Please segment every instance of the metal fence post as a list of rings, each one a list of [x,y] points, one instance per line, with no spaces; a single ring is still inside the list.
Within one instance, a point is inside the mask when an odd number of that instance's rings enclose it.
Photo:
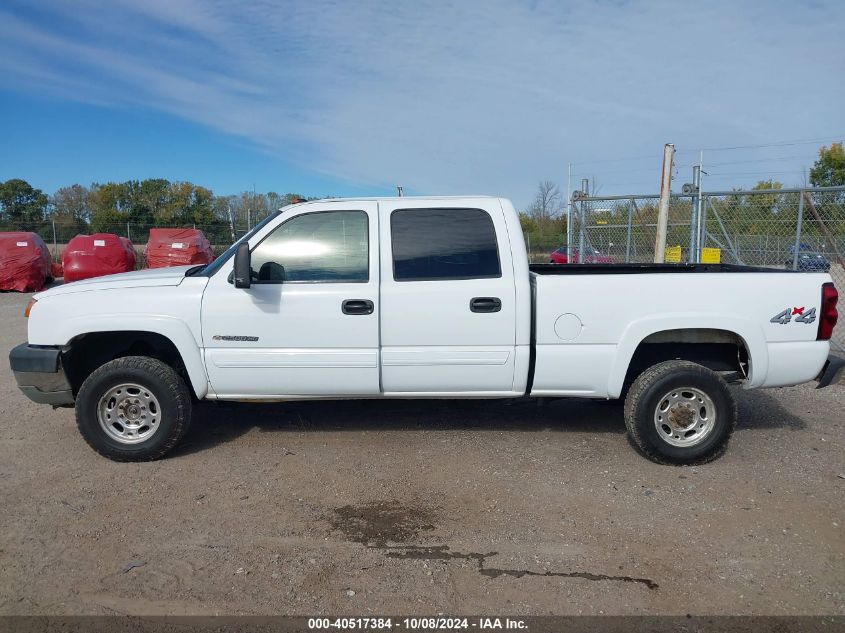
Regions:
[[[632,197],[630,204],[628,208],[627,225],[627,233],[626,248],[625,263],[630,263],[632,239],[632,221],[635,202]]]
[[[689,251],[688,258],[689,263],[695,263],[696,259],[696,233],[697,195],[693,195],[690,200],[691,204],[690,211]]]
[[[53,258],[57,260],[58,253],[57,244],[57,237],[55,220],[52,221],[53,244],[54,247],[53,252]]]
[[[690,200],[691,205],[690,210],[690,227],[689,262],[694,264],[697,260],[697,229],[698,201],[700,194],[700,174],[699,165],[693,166],[693,194]]]
[[[127,222],[126,226],[127,234],[127,238],[130,242],[131,241],[130,226],[131,225]]]
[[[579,213],[580,225],[579,244],[578,259],[578,263],[584,263],[585,255],[584,256],[585,250],[586,236],[585,232],[586,228],[586,202],[583,198],[580,202],[580,209]],[[568,262],[572,263],[571,253],[568,253]]]
[[[584,263],[584,257],[586,240],[587,204],[585,199],[589,194],[589,179],[585,178],[581,182],[581,187],[582,195],[579,208],[579,238],[578,263]],[[570,250],[567,255],[569,263],[572,263],[573,258]]]
[[[803,189],[799,195],[799,202],[797,223],[796,230],[796,237],[794,246],[793,261],[793,265],[792,270],[797,270],[798,264],[801,237],[802,231],[804,207],[804,197],[805,193]]]

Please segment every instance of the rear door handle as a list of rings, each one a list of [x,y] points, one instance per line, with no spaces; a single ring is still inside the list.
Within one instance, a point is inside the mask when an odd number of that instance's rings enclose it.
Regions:
[[[369,300],[350,299],[342,301],[342,312],[347,315],[368,315],[373,313],[374,309],[374,303]]]
[[[502,304],[500,299],[495,297],[477,297],[470,300],[470,311],[477,313],[489,313],[500,312]]]

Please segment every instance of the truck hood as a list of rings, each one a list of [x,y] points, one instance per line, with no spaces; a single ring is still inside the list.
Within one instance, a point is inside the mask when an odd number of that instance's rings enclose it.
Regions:
[[[185,272],[195,266],[180,266],[175,267],[148,269],[99,277],[82,280],[54,287],[36,294],[34,298],[38,299],[74,293],[98,290],[121,289],[136,287],[175,286],[180,284],[185,277]]]

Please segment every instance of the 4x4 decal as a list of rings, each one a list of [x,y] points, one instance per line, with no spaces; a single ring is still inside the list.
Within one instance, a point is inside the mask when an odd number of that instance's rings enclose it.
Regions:
[[[805,311],[805,306],[801,307],[797,307],[787,308],[770,319],[771,323],[786,325],[792,321],[792,317],[795,316],[794,322],[810,324],[816,320],[816,307]]]

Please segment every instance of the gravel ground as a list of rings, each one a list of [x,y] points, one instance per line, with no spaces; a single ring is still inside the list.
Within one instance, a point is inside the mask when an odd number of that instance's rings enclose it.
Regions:
[[[114,464],[91,451],[76,431],[72,410],[36,406],[19,393],[5,359],[0,370],[0,614],[480,614],[845,614],[845,387],[814,390],[811,385],[761,392],[740,392],[740,426],[724,458],[696,468],[660,467],[641,458],[627,443],[619,405],[561,400],[540,408],[531,402],[359,402],[199,406],[186,442],[168,459],[144,464]],[[0,350],[4,353],[27,336],[22,312],[29,295],[2,293]]]

